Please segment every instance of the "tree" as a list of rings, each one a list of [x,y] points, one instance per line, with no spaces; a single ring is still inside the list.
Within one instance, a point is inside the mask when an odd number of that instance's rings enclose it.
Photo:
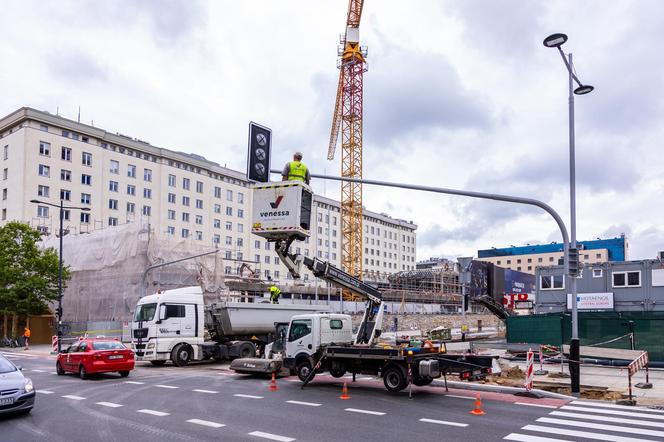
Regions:
[[[58,283],[59,261],[58,254],[53,248],[45,249],[39,249],[40,232],[23,223],[12,221],[0,228],[0,313],[4,314],[5,321],[4,332],[6,336],[7,329],[7,318],[9,314],[13,314],[12,329],[12,336],[17,336],[18,317],[24,315],[42,314],[48,307],[48,303],[58,299]],[[67,267],[63,267],[63,285],[72,275]]]

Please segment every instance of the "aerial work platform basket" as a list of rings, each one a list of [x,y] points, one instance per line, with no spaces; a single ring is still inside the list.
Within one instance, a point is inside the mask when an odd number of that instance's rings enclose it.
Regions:
[[[303,240],[310,236],[312,201],[313,195],[312,188],[300,181],[281,181],[281,182],[256,183],[253,188],[252,209],[252,233],[269,240],[286,240],[293,237]]]

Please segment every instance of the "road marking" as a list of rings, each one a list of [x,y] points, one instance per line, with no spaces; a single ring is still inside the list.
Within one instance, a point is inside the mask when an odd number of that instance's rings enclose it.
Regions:
[[[640,407],[629,406],[613,404],[609,403],[598,403],[594,402],[580,401],[577,400],[570,403],[585,406],[597,407],[606,408],[621,409],[635,411],[633,410],[642,411],[656,413],[664,413],[664,410],[651,409]]]
[[[205,393],[210,394],[216,394],[220,392],[216,391],[200,389],[194,389],[193,392]]]
[[[469,424],[446,421],[437,420],[425,418],[422,418],[418,421],[424,422],[437,424],[444,425],[460,427],[467,427],[468,425]]]
[[[54,371],[49,373],[52,374],[57,375],[58,374],[57,371]]]
[[[47,370],[37,369],[32,369],[31,372],[45,373],[46,371]]]
[[[569,442],[565,440],[551,438],[528,435],[516,433],[512,433],[505,437],[504,436],[504,440],[509,440],[525,442]]]
[[[98,402],[95,404],[107,407],[114,408],[122,407],[124,405],[109,402],[105,402],[101,401],[103,402]]]
[[[639,439],[632,437],[627,437],[599,433],[564,429],[556,427],[547,427],[535,425],[527,425],[521,429],[523,430],[530,431],[536,431],[561,435],[580,437],[592,439],[597,439],[606,441],[619,442],[651,441],[647,439]]]
[[[36,390],[37,393],[44,394],[52,394],[55,392],[48,390]]]
[[[346,408],[345,411],[359,413],[365,414],[376,415],[381,416],[386,414],[387,413],[368,410],[359,409],[351,408]]]
[[[620,415],[624,416],[664,420],[664,416],[643,413],[622,411],[620,410],[602,409],[581,407],[571,406],[564,406],[560,408],[566,410],[580,411],[584,411],[592,413],[603,413],[607,415]]]
[[[190,419],[186,421],[188,422],[199,425],[215,428],[220,428],[225,426],[225,424],[222,424],[210,421],[203,420],[197,419]]]
[[[296,440],[296,439],[288,437],[258,431],[254,431],[250,433],[248,433],[248,435],[266,439],[273,440],[281,442],[291,442]]]
[[[143,385],[144,383],[145,382],[133,381],[124,381],[124,383],[129,384],[139,385]]]
[[[161,417],[166,416],[167,416],[171,413],[162,412],[153,410],[145,409],[140,409],[142,410],[137,410],[138,413],[141,413],[148,414]]]
[[[664,431],[660,431],[622,426],[600,424],[598,423],[573,421],[569,420],[544,417],[540,417],[535,421],[547,423],[556,424],[594,429],[618,432],[624,432],[652,436],[664,437]]]
[[[657,428],[662,428],[662,423],[658,422],[654,422],[641,420],[622,418],[598,415],[594,415],[578,413],[574,413],[558,411],[555,411],[549,414],[552,415],[565,417],[579,418],[587,420],[596,420],[615,423],[631,424],[635,425],[656,427]]]
[[[474,397],[457,395],[449,394],[445,394],[445,397],[450,397],[454,398],[463,399],[473,400],[475,399]]]
[[[300,382],[300,380],[298,379],[286,379],[286,381],[291,382]]]
[[[520,405],[536,407],[554,409],[558,409],[558,407],[556,406],[545,405],[541,404],[529,403],[519,402],[515,402],[515,405]]]
[[[286,402],[292,404],[309,406],[316,407],[320,406],[323,404],[317,403],[306,402],[291,400],[286,401]]]
[[[85,398],[86,397],[82,397],[74,395],[64,395],[61,397],[74,400],[84,400]]]
[[[259,396],[242,394],[235,394],[232,396],[244,398],[258,399],[262,399],[264,398],[263,396]]]
[[[360,377],[362,378],[357,378],[357,380],[361,381],[368,380],[372,380],[375,378],[369,377]]]
[[[164,385],[160,384],[156,384],[155,387],[169,389],[176,389],[180,388],[178,386]]]

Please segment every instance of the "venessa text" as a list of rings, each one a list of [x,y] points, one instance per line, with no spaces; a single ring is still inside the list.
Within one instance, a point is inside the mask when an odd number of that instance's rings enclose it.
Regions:
[[[268,217],[285,216],[289,216],[289,211],[272,211],[268,212],[260,212],[260,216],[263,217]]]

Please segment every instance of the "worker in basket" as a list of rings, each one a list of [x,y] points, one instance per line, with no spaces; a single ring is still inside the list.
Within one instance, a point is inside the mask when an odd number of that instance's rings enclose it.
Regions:
[[[289,181],[296,180],[305,182],[308,185],[310,182],[310,174],[308,169],[305,164],[301,162],[303,156],[301,152],[295,152],[293,157],[293,161],[286,163],[286,164],[282,172],[282,181]]]
[[[275,285],[272,285],[269,290],[270,292],[270,301],[271,299],[272,304],[279,304],[279,298],[281,294],[281,290]]]

